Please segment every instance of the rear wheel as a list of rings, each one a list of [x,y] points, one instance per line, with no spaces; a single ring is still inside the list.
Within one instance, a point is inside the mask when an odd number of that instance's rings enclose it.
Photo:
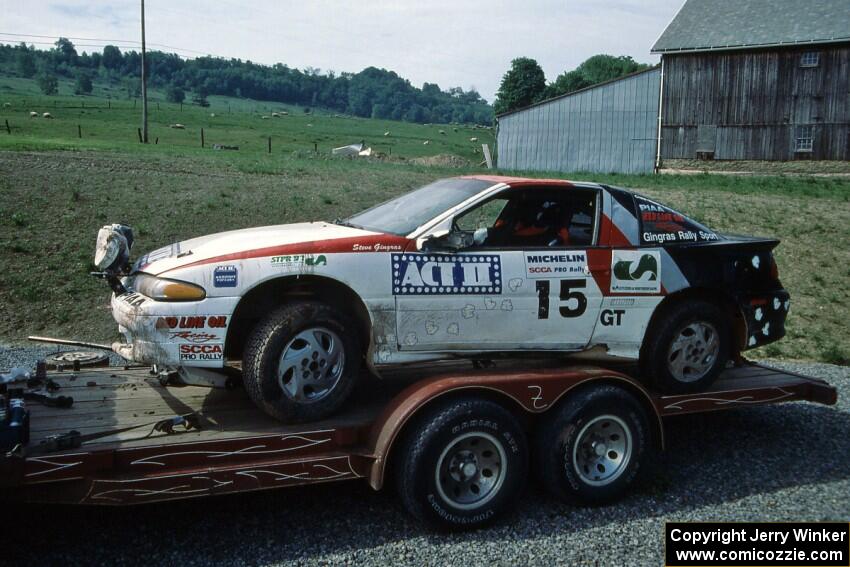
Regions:
[[[341,406],[353,390],[359,371],[361,355],[357,333],[347,317],[322,303],[306,301],[287,304],[272,312],[255,327],[248,341],[243,358],[243,379],[247,392],[254,402],[269,415],[288,423],[318,420],[329,415]]]
[[[561,407],[546,415],[535,436],[535,456],[538,470],[544,485],[550,492],[571,503],[598,505],[610,502],[621,496],[638,475],[649,447],[648,421],[644,410],[631,394],[613,386],[598,386],[573,395]]]
[[[397,488],[405,507],[414,517],[436,527],[447,529],[472,529],[488,524],[514,505],[526,481],[528,452],[524,433],[515,416],[494,402],[466,399],[440,404],[414,423],[406,440],[401,444],[395,472]]]
[[[703,301],[682,301],[663,312],[663,317],[649,332],[646,345],[641,357],[641,369],[643,374],[657,389],[666,394],[675,394],[695,392],[707,389],[724,369],[729,359],[730,345],[730,326],[726,316],[716,304]]]

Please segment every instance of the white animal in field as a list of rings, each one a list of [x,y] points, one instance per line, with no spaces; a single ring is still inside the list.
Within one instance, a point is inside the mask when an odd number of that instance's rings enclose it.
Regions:
[[[12,103],[6,102],[2,104],[4,108],[10,108]]]
[[[264,115],[260,117],[265,120],[270,119],[270,116],[266,115]]]
[[[427,140],[423,142],[423,145],[428,145],[430,144],[430,140]]]
[[[177,129],[185,129],[185,125],[184,125],[180,123],[177,123],[170,125],[170,128]]]
[[[439,133],[442,135],[446,135],[446,132],[443,130],[439,130]]]
[[[29,114],[31,118],[36,118],[40,115],[37,112],[33,111],[32,110]]]
[[[42,114],[42,117],[46,119],[53,119],[54,117],[48,112],[46,112]]]
[[[390,131],[386,131],[383,135],[386,137],[390,136],[391,134],[391,132]]]
[[[211,118],[215,118],[216,116],[216,114],[215,113],[211,113],[210,116]]]
[[[274,117],[278,117],[281,115],[277,112],[273,112],[272,115]]]
[[[477,137],[473,137],[468,140],[473,143],[478,142],[478,138]]]

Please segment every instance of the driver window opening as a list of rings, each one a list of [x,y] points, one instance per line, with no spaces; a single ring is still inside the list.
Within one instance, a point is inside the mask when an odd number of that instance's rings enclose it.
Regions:
[[[510,190],[463,213],[455,219],[455,230],[474,234],[474,247],[508,247],[526,248],[590,246],[594,244],[597,198],[597,190],[575,188],[554,190],[542,188],[531,188],[518,190]]]

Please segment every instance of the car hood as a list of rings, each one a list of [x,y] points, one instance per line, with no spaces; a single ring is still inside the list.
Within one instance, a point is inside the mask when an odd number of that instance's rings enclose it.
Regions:
[[[312,222],[261,227],[223,232],[195,238],[171,244],[153,251],[139,258],[133,268],[133,272],[143,272],[155,275],[168,271],[207,261],[229,261],[252,256],[263,256],[287,253],[306,253],[312,251],[310,244],[320,241],[324,243],[345,239],[362,240],[367,243],[377,237],[384,236],[380,233],[323,222]],[[305,250],[296,249],[299,244],[305,244]]]

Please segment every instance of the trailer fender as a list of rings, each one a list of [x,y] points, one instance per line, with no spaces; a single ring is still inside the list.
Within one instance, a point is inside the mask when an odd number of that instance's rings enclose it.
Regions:
[[[541,414],[556,406],[563,397],[576,388],[593,384],[614,383],[633,393],[654,420],[659,447],[663,448],[663,427],[660,415],[652,397],[640,383],[624,374],[596,367],[573,367],[569,369],[544,369],[520,372],[510,370],[444,375],[413,384],[393,398],[371,427],[367,445],[372,463],[369,473],[369,485],[377,491],[384,485],[387,464],[390,454],[405,428],[422,409],[436,401],[454,394],[484,394],[504,403],[507,408],[519,413]]]

